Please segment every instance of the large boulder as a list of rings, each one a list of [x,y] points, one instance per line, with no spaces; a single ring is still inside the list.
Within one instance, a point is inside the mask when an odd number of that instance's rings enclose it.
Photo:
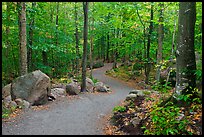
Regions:
[[[89,92],[93,92],[94,90],[94,84],[92,80],[90,78],[86,77],[86,90]]]
[[[2,99],[3,99],[10,95],[11,89],[11,83],[3,87],[2,92]]]
[[[97,82],[96,84],[95,82],[95,90],[99,92],[108,92],[109,90],[109,89],[105,84],[101,82]]]
[[[16,98],[20,98],[27,101],[32,105],[41,105],[47,103],[48,99],[48,97],[50,94],[50,78],[45,74],[39,70],[37,70],[35,71],[19,77],[12,82],[11,89],[11,94],[12,100],[15,100]]]
[[[70,95],[78,95],[80,92],[80,87],[78,83],[76,82],[72,82],[67,85],[66,86],[66,92]]]

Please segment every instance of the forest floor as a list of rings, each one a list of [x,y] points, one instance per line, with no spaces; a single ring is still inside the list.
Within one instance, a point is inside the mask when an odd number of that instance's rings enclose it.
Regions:
[[[106,84],[109,86],[112,92],[108,93],[84,93],[74,96],[69,96],[57,98],[57,100],[40,107],[32,107],[22,112],[17,116],[6,120],[2,120],[2,134],[5,135],[101,135],[105,134],[103,129],[106,124],[106,118],[110,116],[114,107],[122,102],[128,94],[133,88],[128,86],[124,83],[105,75],[105,71],[112,69],[112,64],[108,62],[104,67],[93,70],[93,77]]]
[[[157,106],[161,100],[165,100],[173,94],[174,88],[169,86],[165,87],[162,86],[154,92],[150,94],[146,94],[144,97],[140,96],[130,101],[125,100],[120,103],[122,104],[115,106],[116,110],[110,115],[105,118],[106,124],[104,131],[106,135],[156,135],[154,134],[163,135],[175,134],[186,135],[202,135],[202,108],[201,99],[199,98],[187,106],[181,107],[179,108],[173,105],[169,105],[168,107],[164,106],[159,107]],[[112,70],[106,72],[106,75],[110,76],[115,80],[125,84],[128,86],[138,90],[148,91],[149,90],[154,91],[156,87],[152,78],[155,74],[154,70],[150,73],[150,85],[145,84],[144,80],[146,76],[142,73],[136,77],[132,77],[131,71],[131,67],[124,66],[120,66],[116,69]],[[156,115],[157,117],[161,114],[160,118],[158,120],[152,119],[152,115]],[[142,121],[135,125],[132,121],[137,121],[138,117]],[[178,109],[179,116],[175,115],[176,109]],[[183,124],[186,119],[188,121],[185,125]],[[168,108],[172,108],[173,109],[169,112]],[[181,120],[182,121],[177,121],[177,118]],[[189,103],[187,99],[186,103]],[[163,117],[164,121],[161,119]]]

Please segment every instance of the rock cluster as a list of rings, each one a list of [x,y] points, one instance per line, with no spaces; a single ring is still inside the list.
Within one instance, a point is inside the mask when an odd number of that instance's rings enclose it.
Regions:
[[[45,104],[49,101],[53,101],[54,100],[58,97],[64,97],[68,94],[69,95],[77,95],[80,93],[81,85],[78,81],[73,79],[72,82],[66,85],[55,86],[51,86],[50,78],[45,74],[39,70],[37,70],[32,72],[25,75],[19,77],[14,80],[9,84],[2,88],[2,107],[5,107],[10,109],[14,109],[18,107],[21,108],[29,108],[30,106],[37,105],[41,105]],[[86,80],[86,91],[89,92],[96,92],[94,91],[101,92],[106,92],[110,91],[109,87],[107,87],[104,83],[100,82],[96,82],[94,85],[94,83],[91,79],[87,77]]]

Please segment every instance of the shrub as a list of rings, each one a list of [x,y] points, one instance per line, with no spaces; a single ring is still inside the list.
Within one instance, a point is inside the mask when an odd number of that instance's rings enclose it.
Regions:
[[[155,106],[153,107],[153,111],[150,112],[150,118],[151,120],[150,127],[146,128],[148,127],[145,126],[141,128],[145,128],[144,134],[147,135],[170,135],[187,134],[192,134],[186,130],[186,127],[188,123],[188,119],[187,121],[184,117],[181,119],[178,118],[182,115],[180,113],[181,109],[173,104],[172,102],[168,102],[168,106],[162,107]]]
[[[125,112],[126,111],[126,107],[122,106],[116,106],[113,108],[113,112]]]

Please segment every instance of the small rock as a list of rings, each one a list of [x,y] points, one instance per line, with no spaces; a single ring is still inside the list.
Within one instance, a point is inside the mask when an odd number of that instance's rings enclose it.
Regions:
[[[70,95],[77,95],[81,92],[80,91],[78,83],[74,82],[70,83],[66,86],[66,92]]]
[[[89,92],[93,92],[94,90],[94,84],[92,80],[90,78],[86,77],[86,90]]]
[[[152,93],[159,94],[159,92],[157,91],[151,91]]]
[[[9,108],[12,110],[10,111],[14,111],[17,107],[17,103],[15,101],[11,101],[9,105]]]
[[[177,119],[179,121],[185,116],[182,112]]]
[[[57,96],[67,95],[66,94],[66,93],[65,89],[61,88],[55,88],[51,89],[51,91],[52,95]]]
[[[95,85],[95,90],[99,92],[108,92],[108,89],[105,84],[101,82],[97,82]]]
[[[23,106],[23,100],[21,98],[17,98],[16,100],[15,98],[15,102],[16,102],[18,106]]]
[[[128,94],[126,97],[127,102],[129,100],[134,99],[138,96],[136,94],[130,93],[132,94]]]
[[[12,94],[10,94],[11,90],[11,83],[7,85],[2,88],[2,99],[6,98],[8,96]]]
[[[133,124],[134,127],[137,127],[140,123],[141,119],[138,118],[140,117],[135,117],[129,121]]]
[[[24,100],[23,101],[23,107],[25,108],[29,108],[30,107],[30,103],[28,101]]]
[[[144,92],[143,94],[144,90],[133,90],[128,94],[135,94],[139,96],[144,96]]]
[[[7,96],[6,99],[5,97],[3,101],[6,107],[7,106],[8,106],[12,100],[11,97],[11,95]]]

